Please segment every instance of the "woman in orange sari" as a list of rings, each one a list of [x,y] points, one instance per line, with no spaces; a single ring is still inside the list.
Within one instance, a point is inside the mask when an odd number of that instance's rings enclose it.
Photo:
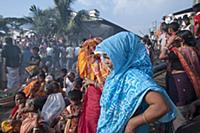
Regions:
[[[44,91],[45,83],[45,75],[44,73],[40,73],[37,78],[38,79],[36,79],[32,81],[25,87],[23,91],[26,95],[26,97],[33,97],[31,98],[36,97],[40,97],[45,96],[45,89]]]
[[[109,69],[102,63],[99,55],[95,55],[94,52],[96,45],[101,42],[101,39],[97,38],[93,38],[84,42],[82,47],[80,50],[78,58],[78,64],[77,66],[80,77],[85,80],[85,84],[86,88],[85,93],[83,104],[83,110],[80,116],[78,128],[78,132],[81,133],[96,133],[98,120],[99,119],[100,111],[100,99],[105,79],[109,72]]]

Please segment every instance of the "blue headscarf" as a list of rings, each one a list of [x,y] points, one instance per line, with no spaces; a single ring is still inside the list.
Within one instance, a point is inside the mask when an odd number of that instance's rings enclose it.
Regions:
[[[130,32],[121,32],[105,40],[96,47],[96,52],[105,52],[111,60],[113,65],[113,69],[110,74],[107,78],[104,87],[100,102],[101,109],[100,118],[99,117],[97,132],[99,133],[103,133],[107,132],[112,133],[120,133],[124,132],[125,127],[129,119],[131,118],[138,108],[142,106],[144,102],[143,99],[146,93],[151,90],[156,91],[160,93],[165,97],[171,108],[171,112],[168,113],[159,120],[162,122],[166,122],[170,121],[175,118],[176,114],[176,110],[174,105],[169,98],[164,89],[157,85],[151,77],[152,75],[152,65],[150,59],[144,46],[141,42],[140,38],[134,34]],[[148,132],[144,127],[141,132],[145,133],[145,129]]]

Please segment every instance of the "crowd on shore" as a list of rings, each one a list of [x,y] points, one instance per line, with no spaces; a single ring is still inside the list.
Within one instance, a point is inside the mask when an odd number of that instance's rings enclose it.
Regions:
[[[189,122],[199,115],[198,108],[200,105],[200,59],[199,47],[200,33],[200,21],[199,6],[195,7],[194,26],[191,25],[189,17],[185,15],[182,19],[171,19],[168,23],[162,22],[158,32],[152,32],[142,38],[131,32],[120,32],[104,40],[99,37],[93,37],[88,39],[84,39],[77,47],[67,44],[64,38],[44,37],[37,35],[26,37],[19,37],[13,40],[9,37],[5,38],[5,46],[2,48],[1,55],[4,71],[4,77],[6,74],[6,84],[2,90],[5,94],[8,92],[15,92],[15,104],[8,119],[4,120],[1,124],[1,130],[5,133],[64,133],[103,133],[107,132],[112,133],[131,133],[135,132],[140,133],[144,133],[149,132],[149,127],[150,123],[156,123],[158,126],[158,132],[163,133],[178,132],[184,124]],[[167,63],[166,76],[166,88],[160,87],[152,78],[152,64],[155,64],[155,57]]]

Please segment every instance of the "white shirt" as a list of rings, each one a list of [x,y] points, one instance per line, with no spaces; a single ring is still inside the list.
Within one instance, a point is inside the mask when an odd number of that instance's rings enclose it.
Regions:
[[[71,82],[67,77],[65,82],[66,84],[65,92],[67,96],[69,94],[67,93],[73,89],[73,82]]]
[[[68,47],[66,48],[67,56],[65,57],[70,58],[74,58],[74,53],[75,51],[73,47]]]
[[[76,47],[75,50],[75,56],[78,56],[80,47]]]
[[[51,47],[47,47],[46,52],[47,50],[47,56],[53,56],[54,52],[54,49]]]

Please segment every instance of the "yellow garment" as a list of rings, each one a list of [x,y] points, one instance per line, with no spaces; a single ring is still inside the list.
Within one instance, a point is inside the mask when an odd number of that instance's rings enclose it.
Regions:
[[[13,128],[10,123],[10,122],[6,120],[2,122],[1,125],[2,132],[5,133],[10,132]]]
[[[108,67],[101,62],[101,59],[97,57],[95,57],[94,53],[96,45],[101,42],[101,40],[97,38],[93,38],[88,40],[83,43],[83,47],[80,50],[78,57],[78,65],[77,65],[80,77],[82,78],[86,78],[90,80],[97,80],[98,83],[102,86],[103,86],[105,80],[110,71],[109,71]]]
[[[38,80],[34,80],[28,84],[23,91],[26,95],[27,98],[29,96],[31,91],[34,87],[39,81]],[[45,96],[44,88],[45,84],[43,81],[41,84],[40,82],[40,87],[36,89],[38,90],[35,92],[35,96]]]
[[[96,45],[101,42],[101,40],[97,38],[92,38],[94,39],[89,39],[84,42],[81,49],[80,49],[78,57],[78,66],[77,64],[78,71],[80,75],[81,78],[87,78],[91,80],[94,80],[95,79],[95,75],[93,71],[91,69],[91,62],[90,64],[91,59],[90,56],[92,52],[94,52]]]
[[[32,75],[38,71],[39,71],[39,67],[36,65],[31,65],[25,68],[26,72],[30,75]]]

